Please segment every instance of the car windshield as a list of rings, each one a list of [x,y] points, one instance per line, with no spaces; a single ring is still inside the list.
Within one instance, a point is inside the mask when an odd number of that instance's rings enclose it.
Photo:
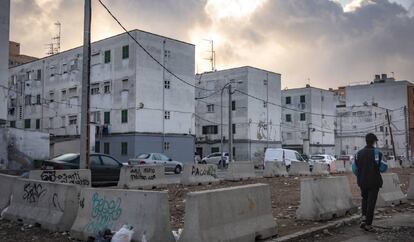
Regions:
[[[322,156],[311,156],[311,159],[314,160],[322,160],[325,158]]]
[[[79,160],[79,156],[78,154],[68,153],[70,154],[66,154],[60,155],[52,159],[52,161],[58,161],[69,162],[73,162],[77,160]]]
[[[144,153],[139,155],[135,158],[142,159],[148,159],[150,156],[150,154],[146,153]]]

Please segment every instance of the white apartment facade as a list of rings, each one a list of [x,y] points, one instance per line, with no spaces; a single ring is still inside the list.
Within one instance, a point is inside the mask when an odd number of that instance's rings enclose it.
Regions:
[[[405,81],[397,81],[393,78],[389,78],[385,73],[381,75],[375,75],[375,79],[370,84],[350,86],[347,86],[345,91],[346,107],[366,105],[374,105],[389,110],[391,127],[392,129],[395,147],[396,156],[407,156],[412,157],[414,149],[414,142],[412,142],[414,138],[414,86],[411,82]],[[407,109],[405,114],[404,107]]]
[[[335,106],[334,95],[332,91],[308,86],[304,88],[287,89],[282,91],[282,144],[284,148],[293,149],[301,153],[309,155],[321,153],[334,155],[335,151],[335,142],[334,138],[335,122]]]
[[[175,78],[153,60],[125,33],[92,43],[91,48],[91,82],[90,91],[91,121],[95,123],[97,130],[96,134],[95,151],[109,154],[123,161],[142,152],[163,152],[175,159],[186,162],[193,161],[195,128],[194,109],[194,68],[194,45],[143,31],[133,29],[130,33],[160,62],[169,70],[191,85],[187,85]],[[80,118],[82,63],[82,46],[67,51],[19,66],[10,69],[10,81],[8,119],[11,127],[49,131],[52,137],[51,142],[69,141],[80,136]],[[76,141],[72,152],[79,152]]]
[[[386,109],[380,107],[371,105],[353,106],[348,107],[344,106],[337,106],[336,112],[337,118],[336,117],[335,148],[335,155],[339,156],[342,155],[353,155],[366,146],[365,135],[368,133],[373,133],[377,136],[379,140],[377,143],[378,147],[382,152],[386,156],[392,155],[391,137],[387,119]]]
[[[208,72],[196,75],[196,99],[196,149],[198,154],[204,156],[221,151],[221,136],[223,135],[224,144],[223,152],[228,152],[228,130],[229,126],[228,117],[229,108],[232,108],[233,146],[233,154],[236,161],[246,160],[255,161],[259,161],[263,160],[264,151],[268,147],[281,147],[281,135],[280,131],[281,113],[280,103],[281,91],[281,76],[280,74],[247,66],[212,72]],[[233,81],[232,88],[232,103],[229,104],[228,93],[228,89],[225,89],[222,96],[223,103],[221,103],[221,89],[231,81]],[[223,109],[223,123],[221,123],[221,106]],[[221,133],[221,124],[223,128],[223,133]]]
[[[0,100],[5,100],[7,91],[8,79],[8,70],[9,48],[9,33],[10,11],[10,0],[5,0],[1,2],[0,15],[0,86]],[[7,114],[7,103],[3,101],[0,104],[0,126],[4,126],[6,124]]]

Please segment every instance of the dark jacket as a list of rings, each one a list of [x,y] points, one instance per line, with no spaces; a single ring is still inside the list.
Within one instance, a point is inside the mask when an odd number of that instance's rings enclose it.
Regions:
[[[356,175],[357,175],[357,179],[358,185],[361,189],[371,189],[382,188],[383,182],[380,172],[380,168],[375,161],[374,149],[375,148],[371,146],[367,146],[361,150],[356,154],[355,159],[355,163],[357,167],[358,171]],[[382,153],[379,151],[379,160],[382,161],[383,157]]]

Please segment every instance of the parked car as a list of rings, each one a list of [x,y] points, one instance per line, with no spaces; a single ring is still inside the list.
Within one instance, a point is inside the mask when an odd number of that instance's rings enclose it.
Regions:
[[[203,158],[200,163],[203,164],[214,164],[218,166],[222,166],[222,157],[224,161],[224,164],[227,164],[229,159],[229,155],[228,153],[224,153],[216,152],[217,153],[213,153]]]
[[[92,185],[111,184],[117,184],[119,179],[120,170],[123,164],[114,158],[105,154],[101,154],[95,153],[90,155],[90,167],[91,173]],[[55,157],[49,160],[42,161],[41,168],[44,169],[79,169],[80,154],[75,153],[67,153]]]
[[[165,169],[165,172],[173,172],[177,174],[181,173],[183,166],[182,162],[175,161],[170,158],[167,156],[161,153],[143,153],[138,155],[134,158],[129,160],[128,164],[132,165],[153,164],[163,165]]]
[[[294,161],[307,162],[303,158],[297,151],[288,149],[276,148],[267,148],[265,152],[265,156],[264,161],[267,162],[272,162],[277,161],[284,162],[286,166],[290,166],[291,162]]]
[[[334,157],[330,155],[324,154],[319,154],[317,155],[312,155],[309,160],[309,161],[311,164],[318,163],[328,164],[329,170],[330,170],[335,169],[335,165],[334,161],[336,161],[335,157]],[[332,166],[332,169],[331,168]]]

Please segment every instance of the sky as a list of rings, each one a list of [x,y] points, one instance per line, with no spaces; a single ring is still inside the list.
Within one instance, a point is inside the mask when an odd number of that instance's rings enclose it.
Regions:
[[[248,65],[282,74],[282,88],[302,87],[307,84],[323,88],[329,88],[371,81],[376,73],[383,73],[394,75],[396,79],[414,81],[414,0],[102,0],[128,29],[139,29],[196,44],[196,73],[210,71],[209,54],[210,42],[205,40],[213,40],[216,53],[216,70]],[[43,58],[47,52],[46,45],[57,32],[54,22],[59,21],[62,25],[61,51],[82,45],[83,31],[83,0],[11,0],[11,22],[10,39],[21,43],[21,53]],[[122,32],[122,30],[99,4],[98,0],[93,0],[92,15],[92,41],[99,40]]]

